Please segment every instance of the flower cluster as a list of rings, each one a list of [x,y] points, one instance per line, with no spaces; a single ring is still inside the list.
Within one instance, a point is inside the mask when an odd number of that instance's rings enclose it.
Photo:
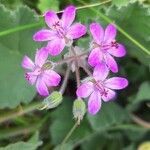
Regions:
[[[118,72],[118,66],[113,56],[117,57],[121,57],[125,56],[126,52],[124,47],[123,45],[118,43],[115,39],[116,33],[117,32],[115,26],[111,24],[108,25],[105,30],[97,23],[92,23],[90,26],[90,31],[93,38],[92,42],[91,43],[91,50],[90,54],[88,58],[88,62],[94,69],[93,76],[92,74],[93,79],[84,83],[78,88],[76,93],[78,97],[86,98],[89,97],[88,106],[88,112],[94,115],[100,110],[101,106],[101,99],[105,102],[106,102],[113,99],[114,98],[116,94],[113,90],[119,90],[125,88],[128,84],[128,80],[124,78],[120,77],[113,77],[108,79],[107,77],[109,73],[109,69],[110,70],[115,73]]]
[[[67,81],[69,75],[69,71],[66,71],[66,75],[63,80],[59,92],[53,92],[53,94],[49,94],[49,87],[54,87],[59,85],[61,80],[61,76],[54,71],[57,66],[66,63],[69,70],[70,69],[76,73],[77,86],[77,90],[76,92],[78,101],[74,103],[80,104],[78,105],[74,104],[74,114],[75,118],[82,119],[84,114],[81,107],[85,107],[80,101],[84,102],[81,98],[89,98],[88,103],[88,110],[90,114],[94,115],[100,110],[101,106],[101,99],[106,102],[114,98],[116,94],[114,90],[119,90],[125,88],[128,84],[127,79],[120,77],[114,77],[108,78],[108,75],[111,70],[114,73],[118,72],[118,66],[113,56],[117,57],[121,57],[125,56],[126,52],[124,46],[118,43],[115,39],[116,34],[116,30],[115,25],[111,24],[107,26],[105,32],[99,23],[92,23],[90,26],[90,31],[93,38],[90,44],[90,51],[86,51],[82,48],[77,46],[73,46],[75,40],[81,37],[86,34],[86,26],[80,23],[73,23],[75,19],[76,11],[75,6],[68,6],[64,11],[60,20],[55,12],[51,11],[47,11],[44,15],[45,21],[49,29],[42,29],[33,35],[33,40],[39,42],[47,42],[47,44],[36,52],[35,57],[35,63],[27,56],[24,57],[22,63],[22,67],[28,70],[25,74],[25,78],[31,85],[35,84],[37,90],[40,95],[45,96],[51,95],[48,99],[48,104],[56,104],[52,107],[47,104],[46,108],[52,108],[60,103],[58,99],[56,102],[57,95],[61,96],[59,93],[63,94]],[[49,54],[52,57],[59,55],[65,47],[68,48],[68,52],[64,55],[63,60],[56,62],[49,61],[48,58]],[[81,84],[79,69],[81,67],[84,69],[88,76],[83,81]],[[89,70],[93,68],[93,73]],[[63,98],[59,98],[61,100]]]

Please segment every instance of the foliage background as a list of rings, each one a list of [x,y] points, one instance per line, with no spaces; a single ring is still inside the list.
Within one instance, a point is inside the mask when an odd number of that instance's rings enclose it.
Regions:
[[[98,0],[84,0],[86,1],[77,0],[0,0],[0,150],[32,150],[39,149],[41,150],[60,149],[60,144],[75,122],[72,113],[72,102],[76,98],[74,93],[76,85],[74,78],[70,78],[63,100],[63,104],[53,110],[47,110],[39,111],[38,107],[41,103],[41,97],[37,95],[35,89],[27,84],[23,76],[23,70],[20,64],[24,54],[34,57],[35,50],[41,45],[36,43],[32,39],[32,35],[39,29],[45,26],[43,19],[41,15],[45,10],[52,9],[58,11],[62,9],[69,4],[73,4],[78,7],[79,6],[88,5],[103,2]],[[93,149],[98,150],[150,150],[150,119],[149,115],[150,111],[150,50],[148,50],[150,46],[150,0],[113,0],[100,6],[78,10],[77,15],[77,20],[87,25],[92,22],[98,22],[105,26],[108,24],[107,19],[103,15],[109,17],[127,33],[133,38],[127,37],[119,31],[117,37],[120,42],[125,44],[127,51],[127,55],[124,59],[119,59],[120,69],[119,75],[127,77],[130,83],[126,90],[119,92],[117,99],[102,106],[102,110],[95,116],[86,115],[81,124],[76,130],[66,144],[62,145],[64,150],[80,149],[81,150],[89,150]],[[85,48],[88,48],[89,37],[86,36],[75,43]],[[149,52],[145,53],[135,41],[136,40]],[[62,77],[65,70],[65,65],[60,70]],[[83,71],[82,76],[85,75]]]

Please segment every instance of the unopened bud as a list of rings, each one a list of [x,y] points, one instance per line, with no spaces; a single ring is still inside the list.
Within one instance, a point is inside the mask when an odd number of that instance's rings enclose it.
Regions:
[[[85,102],[81,99],[77,99],[74,101],[73,108],[73,114],[75,119],[77,119],[78,123],[79,125],[80,123],[80,122],[83,118],[86,112],[86,107]]]
[[[61,93],[57,91],[52,92],[47,98],[45,98],[43,103],[44,103],[46,109],[51,109],[56,107],[61,103],[63,98]]]
[[[150,148],[150,142],[148,141],[146,142],[144,142],[141,144],[140,145],[138,148],[138,150],[149,150]]]

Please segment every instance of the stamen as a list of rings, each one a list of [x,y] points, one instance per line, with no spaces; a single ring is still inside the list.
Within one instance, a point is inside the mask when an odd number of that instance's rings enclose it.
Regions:
[[[103,83],[100,84],[96,82],[95,83],[96,90],[97,88],[100,93],[102,97],[103,96],[107,97],[108,93],[108,89],[107,91],[103,85]]]
[[[29,82],[30,78],[30,77],[28,73],[25,73],[25,77]]]
[[[60,27],[59,21],[54,24],[53,25],[54,28],[57,29],[57,27]]]
[[[108,90],[106,90],[105,87],[101,93],[101,96],[103,96],[107,97],[108,93]]]
[[[111,47],[115,47],[117,49],[119,47],[117,42],[116,41],[112,41],[111,43]]]

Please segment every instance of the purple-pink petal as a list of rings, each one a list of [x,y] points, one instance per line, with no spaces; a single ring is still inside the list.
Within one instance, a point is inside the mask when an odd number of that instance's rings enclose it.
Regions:
[[[31,59],[27,56],[24,56],[24,57],[22,61],[22,66],[23,68],[33,70],[35,66]]]
[[[96,65],[94,69],[93,76],[97,82],[98,80],[101,81],[105,80],[108,75],[109,71],[109,70],[106,65],[105,63],[101,63],[101,64]]]
[[[49,94],[48,88],[47,87],[44,81],[44,79],[43,81],[41,77],[40,76],[37,80],[36,84],[36,88],[39,94],[43,96],[48,96]]]
[[[56,37],[56,33],[54,31],[45,29],[43,29],[39,31],[34,34],[33,39],[33,40],[38,41],[48,41],[54,39]]]
[[[46,70],[43,75],[43,79],[47,86],[58,86],[59,82],[60,84],[61,79],[60,75],[54,71],[52,70]]]
[[[104,40],[106,43],[109,43],[115,39],[117,31],[115,26],[111,24],[110,24],[106,27],[105,31]]]
[[[105,56],[105,61],[108,67],[112,72],[117,73],[118,71],[118,66],[116,62],[113,57],[109,54],[108,54],[106,55]]]
[[[80,86],[78,88],[76,92],[77,96],[79,97],[86,98],[87,97],[92,93],[93,89],[93,83],[91,82],[86,82],[88,83],[84,83]]]
[[[102,61],[103,56],[102,58],[103,55],[100,49],[98,48],[96,48],[92,50],[88,58],[88,62],[92,67],[96,66],[96,65],[101,63]]]
[[[50,54],[50,55],[55,56],[60,54],[64,48],[65,47],[65,43],[64,39],[60,39],[56,38],[58,39],[53,40],[48,43],[47,48]]]
[[[61,18],[62,22],[62,26],[65,28],[70,26],[73,22],[75,18],[76,10],[74,6],[68,6],[64,11],[63,15],[62,16],[62,20]]]
[[[45,14],[45,21],[48,26],[52,29],[53,29],[55,24],[60,22],[60,21],[56,13],[52,11],[47,11]]]
[[[111,89],[115,89],[119,90],[124,88],[128,86],[128,80],[124,78],[120,77],[111,77],[113,78],[109,78],[109,79],[105,81],[105,86]]]
[[[107,91],[107,94],[102,96],[103,101],[107,102],[113,99],[114,99],[114,98],[116,95],[116,93],[112,90],[106,88],[105,90]]]
[[[100,24],[96,23],[92,23],[90,26],[90,31],[92,35],[94,40],[97,44],[101,44],[101,43],[103,40],[104,35],[104,31]]]
[[[118,44],[118,48],[113,47],[115,48],[110,48],[108,51],[110,54],[116,57],[122,57],[126,55],[126,51],[124,46],[122,44]]]
[[[36,52],[35,59],[35,64],[39,66],[39,67],[43,67],[42,66],[46,61],[48,57],[48,50],[46,48],[42,48],[40,49]]]
[[[69,28],[67,35],[67,37],[69,37],[71,39],[75,39],[79,38],[85,34],[86,32],[86,27],[80,23],[77,23],[73,25]]]
[[[101,106],[101,97],[99,93],[97,92],[93,92],[90,97],[88,101],[88,112],[92,115],[94,115],[100,110]]]

